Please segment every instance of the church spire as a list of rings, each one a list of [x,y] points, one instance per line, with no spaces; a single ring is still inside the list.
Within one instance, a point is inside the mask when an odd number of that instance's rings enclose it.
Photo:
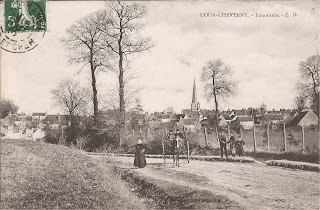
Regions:
[[[192,97],[191,110],[193,111],[197,111],[195,110],[199,111],[200,109],[200,104],[197,100],[197,96],[196,87],[195,77],[194,76],[193,90]]]
[[[196,85],[195,81],[195,78],[194,76],[193,90],[192,99],[192,103],[196,103],[197,101]]]

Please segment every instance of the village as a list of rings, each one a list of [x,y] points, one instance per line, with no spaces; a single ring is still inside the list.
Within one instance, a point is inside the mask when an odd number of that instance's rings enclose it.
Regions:
[[[172,112],[172,109],[165,109],[161,112],[155,112],[151,113],[145,112],[127,112],[126,129],[126,135],[131,136],[138,135],[148,137],[163,132],[167,133],[171,130],[179,129],[184,132],[200,134],[204,134],[205,144],[208,145],[208,133],[212,133],[216,128],[210,124],[215,116],[215,111],[212,109],[201,109],[197,96],[196,82],[194,81],[192,89],[190,109],[184,109],[179,113]],[[318,121],[318,117],[312,110],[308,109],[303,110],[293,109],[267,110],[263,107],[259,108],[250,108],[238,110],[226,110],[218,113],[218,123],[217,128],[226,131],[229,137],[231,132],[241,136],[253,130],[257,132],[264,127],[269,131],[267,132],[278,130],[282,132],[286,129],[292,129],[301,133],[301,129],[311,132],[317,130]],[[1,133],[4,138],[11,139],[42,140],[46,135],[46,129],[49,128],[63,133],[66,128],[71,124],[70,116],[63,114],[53,114],[34,112],[30,117],[23,113],[10,113],[3,119],[1,119]],[[316,139],[311,139],[312,145],[308,146],[308,152],[317,152],[318,145]],[[282,142],[283,140],[278,135],[276,141]],[[114,112],[114,110],[106,110],[105,113]],[[290,136],[295,132],[288,132]],[[214,131],[215,137],[217,139],[217,135]],[[270,137],[268,132],[268,142]],[[302,137],[300,133],[298,139]],[[279,148],[276,150],[285,150]],[[268,143],[268,151],[269,149],[269,141]]]

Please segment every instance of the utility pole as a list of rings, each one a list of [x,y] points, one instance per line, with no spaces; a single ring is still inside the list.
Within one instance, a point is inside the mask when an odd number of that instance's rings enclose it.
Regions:
[[[301,126],[302,130],[302,154],[305,154],[305,136],[304,129],[304,125],[302,122],[302,128]]]
[[[256,153],[256,138],[255,127],[255,123],[253,126],[253,132],[254,146],[254,153]]]
[[[207,129],[205,125],[204,129],[204,133],[205,141],[206,146],[208,146],[207,133]]]
[[[286,139],[286,126],[284,121],[283,123],[283,127],[284,141],[284,152],[288,151],[287,150]]]
[[[270,133],[269,122],[267,122],[267,150],[270,151],[270,145],[269,147],[270,143]]]

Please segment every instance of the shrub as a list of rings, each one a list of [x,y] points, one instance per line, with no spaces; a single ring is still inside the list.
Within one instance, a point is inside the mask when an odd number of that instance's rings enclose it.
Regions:
[[[59,144],[59,141],[62,137],[62,133],[61,129],[52,129],[48,127],[43,130],[47,133],[46,134],[44,138],[44,141],[48,143],[55,144]]]

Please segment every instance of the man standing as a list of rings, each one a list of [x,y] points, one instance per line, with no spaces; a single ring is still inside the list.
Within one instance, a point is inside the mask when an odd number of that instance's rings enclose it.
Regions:
[[[226,145],[227,143],[226,137],[223,131],[221,131],[219,135],[220,148],[221,152],[221,158],[223,158],[223,150],[224,150],[226,158],[228,157]]]
[[[173,130],[170,130],[168,134],[167,135],[167,140],[169,140],[170,147],[170,151],[173,155],[175,148],[175,133],[174,135]]]

